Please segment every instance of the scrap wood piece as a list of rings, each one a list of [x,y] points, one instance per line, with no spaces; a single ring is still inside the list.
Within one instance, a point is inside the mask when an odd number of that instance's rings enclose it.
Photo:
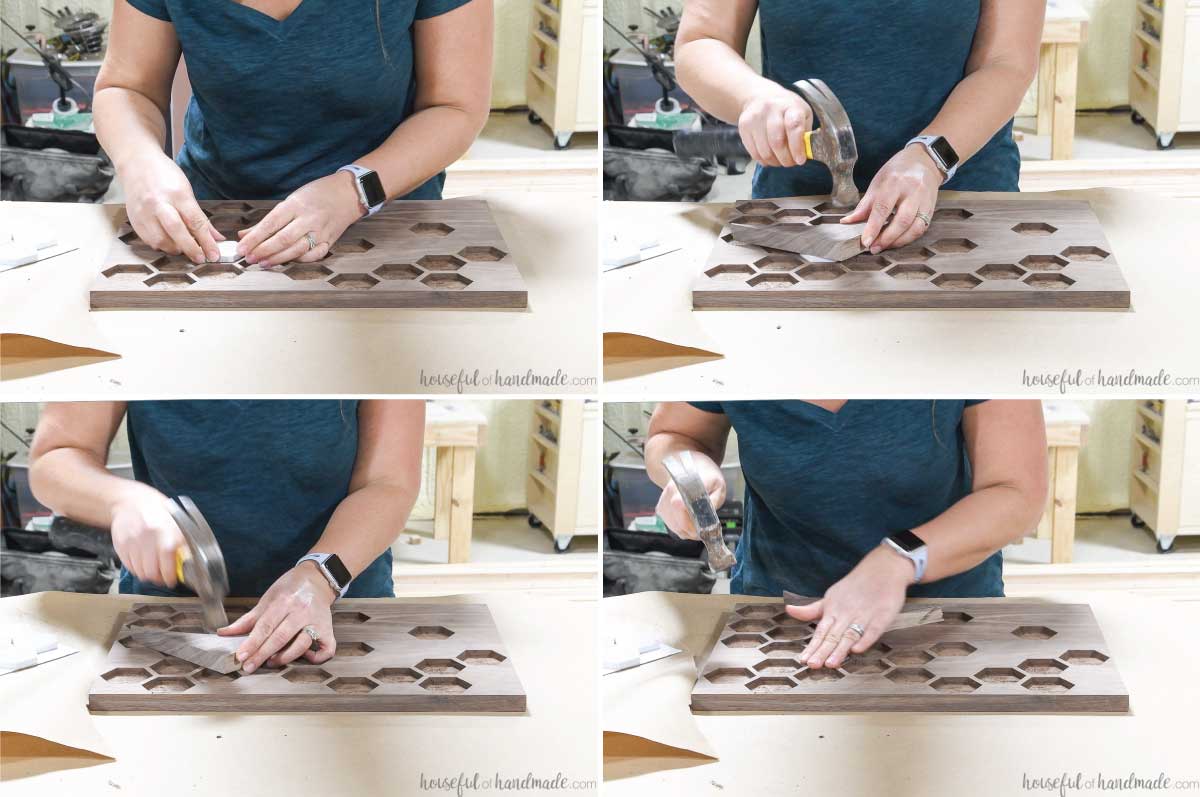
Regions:
[[[840,261],[848,259],[865,251],[861,238],[865,223],[847,225],[839,223],[820,224],[800,223],[778,223],[764,226],[733,223],[729,225],[732,236],[736,241],[766,248],[789,252],[817,259]]]
[[[225,637],[204,633],[190,633],[174,631],[146,630],[136,630],[131,633],[132,641],[169,656],[181,659],[201,667],[226,675],[241,668],[234,655],[246,636]]]

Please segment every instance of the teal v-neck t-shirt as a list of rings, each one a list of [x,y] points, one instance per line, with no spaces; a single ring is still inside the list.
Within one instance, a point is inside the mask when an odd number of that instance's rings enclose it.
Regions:
[[[414,91],[414,21],[437,16],[465,4],[469,0],[377,0],[364,0],[305,0],[282,22],[232,0],[128,0],[134,8],[173,25],[185,59],[193,94],[186,113],[184,142],[177,159],[199,199],[280,199],[309,182],[333,173],[379,147],[413,110]],[[403,199],[440,199],[444,175],[436,175]]]
[[[171,497],[189,496],[212,528],[225,560],[232,597],[259,597],[316,544],[338,505],[349,493],[359,440],[358,402],[346,400],[181,400],[129,402],[126,423],[134,477]],[[346,597],[393,597],[391,550],[380,555],[352,581]],[[172,591],[140,581],[123,569],[120,581],[120,592],[170,596],[191,594],[186,588]]]
[[[854,130],[859,155],[854,174],[856,183],[864,192],[879,169],[934,118],[965,73],[980,17],[980,0],[803,0],[758,0],[764,75],[788,86],[801,79],[818,78],[826,82],[845,107]],[[944,187],[949,190],[984,191],[1018,191],[1020,161],[1010,120],[970,159],[962,163],[955,177]],[[797,167],[759,167],[754,175],[753,194],[756,198],[829,194],[832,180],[825,165],[810,163]]]
[[[740,461],[745,480],[744,530],[737,549],[738,562],[732,573],[731,592],[778,597],[785,590],[812,596],[824,594],[888,536],[932,520],[971,492],[972,478],[962,428],[963,414],[975,401],[850,400],[836,414],[804,401],[698,402],[692,405],[703,411],[724,414],[737,432]],[[990,597],[1003,595],[1001,554],[997,552],[970,570],[937,581],[911,586],[909,595],[935,597]]]

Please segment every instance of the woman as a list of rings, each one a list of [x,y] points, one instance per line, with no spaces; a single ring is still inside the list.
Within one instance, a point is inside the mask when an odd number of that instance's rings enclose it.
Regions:
[[[908,244],[924,233],[932,217],[940,188],[971,191],[1017,191],[1019,156],[1011,135],[1012,119],[1035,74],[1045,9],[1045,0],[869,0],[851,3],[840,0],[689,0],[683,14],[675,50],[677,75],[682,87],[708,111],[737,126],[747,150],[760,165],[754,177],[754,197],[830,194],[831,181],[826,167],[806,163],[803,134],[814,126],[811,107],[787,86],[801,79],[822,78],[843,103],[855,132],[858,151],[856,181],[865,194],[843,223],[866,222],[861,241],[874,253]],[[763,71],[761,76],[744,61],[746,42],[757,11],[760,19]],[[926,143],[910,143],[917,135],[935,137]]]
[[[207,219],[195,199],[283,199],[268,215],[238,235],[237,255],[260,267],[322,259],[349,225],[390,198],[440,199],[443,169],[466,151],[486,120],[489,107],[493,18],[491,0],[214,0],[202,3],[179,0],[115,0],[107,55],[97,78],[93,106],[98,137],[111,158],[125,192],[128,217],[139,238],[152,247],[199,262],[219,260],[217,243],[226,239]],[[172,82],[182,53],[194,94],[187,110],[185,139],[176,163],[162,153]]]
[[[120,592],[170,596],[186,594],[176,582],[174,558],[184,539],[166,507],[178,495],[190,496],[212,527],[225,561],[232,596],[262,596],[255,607],[218,633],[249,636],[235,653],[247,674],[264,665],[282,666],[302,655],[314,664],[329,660],[336,650],[330,607],[338,597],[392,597],[390,544],[402,531],[419,489],[425,406],[419,401],[199,401],[97,402],[48,404],[43,412],[32,447],[31,486],[39,501],[59,514],[111,531],[114,547],[123,564]],[[106,469],[107,452],[125,416],[135,480],[115,476]],[[308,554],[336,555],[341,565],[305,559]],[[352,580],[333,589],[338,576]]]
[[[746,484],[744,529],[730,586],[734,593],[779,596],[784,590],[822,597],[807,606],[787,608],[792,616],[818,625],[800,659],[812,667],[839,667],[849,653],[865,653],[898,614],[907,596],[986,597],[1003,595],[1001,548],[1036,526],[1045,504],[1047,486],[1045,426],[1038,401],[861,401],[825,400],[659,404],[651,421],[645,455],[650,477],[664,488],[657,511],[671,529],[683,537],[697,536],[680,496],[661,463],[666,456],[690,449],[714,505],[724,502],[727,488],[719,467],[731,427],[738,432],[738,448]]]

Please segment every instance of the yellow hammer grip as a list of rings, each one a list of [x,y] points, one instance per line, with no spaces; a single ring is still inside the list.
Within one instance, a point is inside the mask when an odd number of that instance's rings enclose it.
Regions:
[[[188,552],[186,548],[182,546],[176,550],[175,557],[175,567],[177,579],[181,584],[186,583],[184,577],[184,563],[188,557]]]
[[[803,138],[805,150],[805,156],[808,160],[813,158],[813,153],[811,143],[811,141],[814,131],[809,131],[805,132]]]

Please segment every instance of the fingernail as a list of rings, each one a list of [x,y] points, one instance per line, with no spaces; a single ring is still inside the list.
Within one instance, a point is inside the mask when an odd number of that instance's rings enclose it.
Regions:
[[[244,671],[248,674],[253,673],[256,668],[253,664],[248,664],[244,666]]]
[[[867,237],[862,239],[864,247],[870,247],[873,241],[873,237]]]

